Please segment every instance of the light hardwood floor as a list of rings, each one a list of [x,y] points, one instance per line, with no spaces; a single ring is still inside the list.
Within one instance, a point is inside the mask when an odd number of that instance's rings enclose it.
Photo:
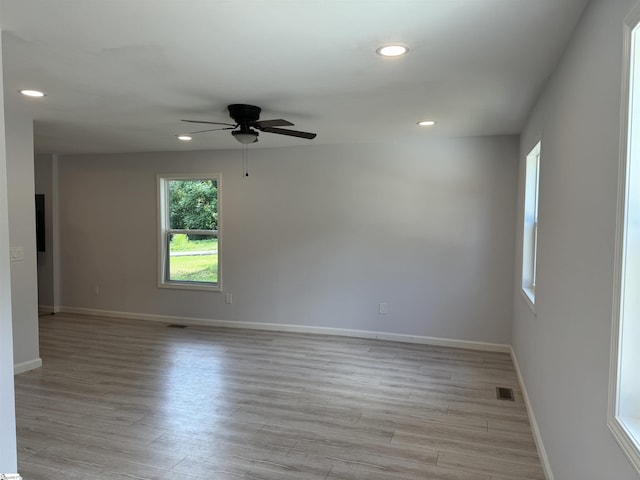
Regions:
[[[59,314],[40,318],[42,368],[15,377],[19,457],[19,469],[25,480],[99,479],[270,480],[507,480],[544,479],[513,366],[508,355],[393,342],[339,337],[203,327],[173,328],[157,323],[104,319]],[[496,399],[495,386],[514,388],[515,402]]]

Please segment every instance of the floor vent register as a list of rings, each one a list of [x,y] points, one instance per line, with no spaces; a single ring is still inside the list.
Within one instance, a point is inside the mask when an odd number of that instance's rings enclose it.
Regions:
[[[504,387],[496,387],[496,391],[497,399],[501,400],[514,401],[515,399],[513,391],[513,389]]]

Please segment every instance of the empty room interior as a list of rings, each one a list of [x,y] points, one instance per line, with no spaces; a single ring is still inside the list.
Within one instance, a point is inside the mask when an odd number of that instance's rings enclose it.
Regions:
[[[0,475],[23,480],[58,479],[508,480],[640,479],[640,457],[640,313],[640,179],[639,122],[632,122],[640,107],[640,40],[636,41],[640,4],[637,0],[196,0],[190,1],[0,0],[1,58],[0,249]]]

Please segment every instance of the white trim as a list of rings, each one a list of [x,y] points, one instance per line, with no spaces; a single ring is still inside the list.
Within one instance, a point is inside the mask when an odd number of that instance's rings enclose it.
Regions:
[[[632,439],[632,434],[628,430],[627,426],[617,418],[613,417],[608,419],[607,425],[624,452],[631,461],[640,474],[640,470],[633,459],[638,455],[638,447]]]
[[[324,327],[318,327],[303,325],[266,323],[225,320],[207,319],[188,317],[146,314],[73,307],[61,307],[61,312],[101,317],[140,320],[165,323],[176,323],[186,325],[194,325],[230,328],[317,334],[370,339],[376,339],[409,343],[458,348],[485,351],[511,353],[511,345],[425,336],[372,331]]]
[[[54,306],[46,305],[38,305],[38,314],[40,315],[44,315],[48,314],[55,313],[55,308]]]
[[[156,285],[159,288],[166,289],[183,290],[202,291],[221,292],[223,288],[217,284],[213,285],[205,283],[191,282],[186,282],[172,281],[169,283],[164,283]]]
[[[158,244],[157,245],[157,266],[158,270],[157,275],[157,283],[158,287],[162,286],[164,282],[164,261],[165,263],[164,254],[164,236],[162,232],[165,221],[163,217],[164,207],[166,202],[165,199],[167,195],[165,182],[163,182],[163,176],[159,172],[156,176],[157,200],[156,198],[157,212],[157,223],[156,228]]]
[[[222,202],[221,173],[200,173],[174,174],[156,173],[157,200],[158,264],[158,288],[221,292],[222,288],[222,233],[222,221],[221,208]],[[218,253],[217,280],[215,284],[192,282],[166,281],[166,255],[165,232],[170,229],[166,228],[169,219],[165,217],[168,195],[168,180],[191,180],[215,179],[217,194],[217,211],[218,215],[216,237],[218,242],[217,247]]]
[[[542,145],[541,138],[526,155],[524,162],[524,193],[523,206],[522,243],[521,288],[531,304],[535,313],[535,289],[537,266],[538,234],[538,227],[539,193]]]
[[[515,369],[527,412],[538,454],[546,480],[554,480],[554,476],[551,467],[543,442],[541,433],[539,429],[529,397],[526,388],[523,376],[519,367],[515,353],[512,347],[510,347],[511,358]]]
[[[22,373],[42,367],[42,358],[37,358],[32,360],[31,360],[14,365],[14,375]]]
[[[532,312],[534,316],[537,316],[535,308],[535,304],[533,302],[532,297],[532,293],[531,289],[525,288],[521,288],[520,291],[525,300],[525,302]]]
[[[625,230],[627,217],[628,161],[628,153],[630,142],[629,123],[632,71],[632,49],[633,31],[640,23],[640,2],[638,2],[625,18],[623,26],[623,66],[621,86],[620,126],[617,193],[614,263],[614,279],[612,293],[612,319],[607,416],[607,424],[613,436],[638,473],[640,473],[640,451],[626,425],[617,417],[618,403],[618,391],[620,383],[620,373],[619,366],[621,359],[621,351],[620,347],[622,323],[621,318],[622,313],[621,302],[623,297],[625,258]]]
[[[38,308],[38,313],[41,314],[53,314],[61,312],[61,307],[57,305],[52,306],[46,305],[39,305]]]

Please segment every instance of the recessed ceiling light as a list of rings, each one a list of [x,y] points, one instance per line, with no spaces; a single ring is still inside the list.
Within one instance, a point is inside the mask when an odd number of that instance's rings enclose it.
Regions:
[[[19,91],[22,95],[32,97],[44,97],[45,93],[42,92],[37,90],[27,89],[23,89]]]
[[[376,51],[377,54],[386,57],[395,57],[405,55],[408,51],[408,47],[401,45],[395,44],[397,45],[387,45],[379,47]]]
[[[192,137],[188,135],[179,135],[177,138],[182,141],[188,141],[192,140]]]
[[[436,122],[431,120],[423,120],[425,121],[420,121],[416,123],[420,126],[431,126],[436,124]]]

